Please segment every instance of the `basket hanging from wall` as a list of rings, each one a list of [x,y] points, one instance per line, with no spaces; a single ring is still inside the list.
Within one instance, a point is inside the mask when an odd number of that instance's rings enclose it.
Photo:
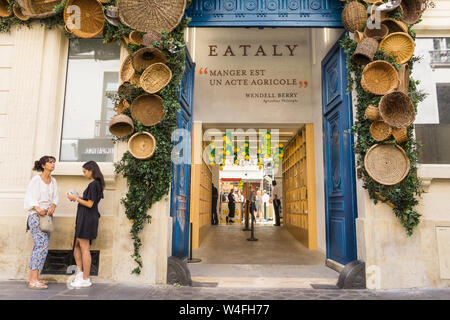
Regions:
[[[64,10],[64,20],[67,28],[70,32],[78,37],[83,38],[92,38],[98,35],[103,32],[104,26],[104,16],[102,4],[96,0],[68,0],[66,6]],[[77,19],[72,19],[72,15],[75,14],[69,10],[69,6],[76,6],[80,8],[79,26],[76,25]]]
[[[410,35],[406,33],[402,32],[398,32],[390,34],[381,41],[380,45],[380,49],[389,55],[393,55],[396,59],[396,63],[401,65],[406,63],[410,60],[414,53],[415,45],[414,41]]]
[[[125,99],[120,100],[120,101],[115,108],[115,111],[119,114],[120,114],[124,113],[125,110],[129,109],[131,105],[130,106],[129,102]]]
[[[376,144],[370,148],[365,157],[364,161],[364,165],[367,172],[372,179],[381,184],[388,186],[398,184],[406,178],[410,170],[410,161],[405,152],[400,146],[396,146],[389,144]]]
[[[384,38],[388,35],[389,31],[388,27],[386,25],[380,24],[380,28],[379,29],[373,28],[375,29],[369,29],[367,26],[364,31],[364,36],[368,38],[373,38],[378,41],[382,40]]]
[[[407,133],[407,129],[405,128],[392,128],[392,134],[394,137],[397,143],[400,144],[405,142],[408,140]]]
[[[380,114],[378,109],[379,108],[374,105],[370,105],[366,108],[364,116],[367,120],[375,121],[380,119]]]
[[[186,5],[186,0],[148,0],[144,1],[140,0],[120,0],[118,3],[120,20],[126,25],[141,32],[155,31],[160,32],[164,30],[167,32],[171,32],[181,21],[183,17]]]
[[[140,82],[141,86],[146,92],[151,93],[155,93],[166,87],[169,82],[171,81],[172,77],[172,73],[169,67],[162,63],[155,63],[148,67],[143,73],[140,78]]]
[[[403,128],[407,127],[413,123],[415,119],[415,114],[414,107],[411,100],[408,95],[399,91],[395,91],[384,95],[379,104],[379,108],[380,114],[383,120],[388,124],[393,127],[398,128]]]
[[[0,17],[9,17],[13,15],[13,12],[10,10],[8,10],[9,2],[8,4],[7,0],[0,0]]]
[[[122,114],[121,114],[114,116],[111,120],[109,124],[109,129],[112,134],[119,137],[124,137],[128,136],[133,133],[134,129],[134,125],[132,119],[126,115]]]
[[[401,21],[393,19],[394,18],[386,18],[382,20],[382,24],[388,27],[389,30],[389,34],[399,32],[403,32],[407,33],[408,32],[408,28],[406,24]]]
[[[23,15],[27,16],[31,18],[46,18],[55,15],[53,11],[54,7],[61,4],[62,0],[16,0],[20,6],[22,10]]]
[[[354,40],[357,44],[362,41],[365,37],[363,32],[357,31],[355,31],[353,36]]]
[[[20,6],[14,5],[13,8],[13,12],[15,17],[20,20],[23,21],[27,21],[31,18],[29,16],[25,16],[22,11],[22,8]]]
[[[370,132],[374,140],[379,141],[383,141],[388,139],[392,134],[392,128],[382,120],[377,120],[372,123],[370,127]]]
[[[355,51],[352,57],[352,60],[357,64],[361,65],[365,65],[373,61],[374,56],[376,52],[378,49],[379,45],[378,41],[372,38],[364,38],[359,42]]]
[[[118,89],[118,95],[121,96],[126,96],[130,95],[133,91],[134,90],[134,86],[128,81],[121,84]]]
[[[383,95],[398,88],[399,84],[399,76],[397,71],[395,67],[389,63],[385,61],[381,60],[377,60],[368,64],[364,69],[362,75],[361,81],[361,85],[365,91],[377,95]]]
[[[146,126],[151,126],[155,125],[161,121],[164,117],[164,110],[163,101],[161,97],[157,95],[151,94],[145,94],[141,95],[134,100],[131,105],[131,112],[132,116],[135,120],[140,122]]]
[[[110,24],[115,26],[119,26],[120,22],[119,17],[118,8],[114,6],[107,6],[104,11],[104,16],[105,18]]]
[[[166,63],[167,59],[165,55],[160,49],[154,48],[146,47],[148,48],[143,48],[135,52],[133,56],[132,63],[135,70],[139,73],[143,72],[146,69],[151,65],[155,63]]]
[[[410,93],[409,92],[409,81],[410,71],[408,63],[401,66],[401,67],[398,71],[400,82],[398,89],[398,91],[400,91],[406,94]]]
[[[344,27],[348,32],[362,31],[364,30],[368,17],[367,11],[365,6],[357,1],[349,2],[345,7],[342,12],[342,19]]]
[[[129,42],[134,45],[142,45],[143,43],[143,36],[139,31],[135,30],[134,30],[129,34],[128,39],[129,37]]]
[[[424,0],[402,0],[401,6],[402,10],[402,15],[400,19],[407,24],[416,24],[419,19],[424,9],[423,7],[425,2]]]
[[[144,160],[148,159],[152,157],[155,151],[156,147],[156,141],[153,135],[147,132],[138,132],[131,137],[128,142],[128,149],[132,156],[137,159]]]
[[[128,55],[124,60],[122,63],[120,71],[120,78],[122,82],[125,82],[130,81],[135,72],[135,71],[132,64],[132,56],[130,55]]]

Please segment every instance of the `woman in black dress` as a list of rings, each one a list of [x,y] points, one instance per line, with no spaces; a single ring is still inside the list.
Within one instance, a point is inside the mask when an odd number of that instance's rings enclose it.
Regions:
[[[231,219],[235,217],[235,201],[234,196],[232,191],[230,191],[228,195],[228,203],[229,213],[227,217],[226,216],[226,221],[227,223],[231,223],[235,222]]]
[[[103,192],[105,185],[103,176],[97,163],[93,161],[89,161],[83,165],[83,175],[91,181],[83,194],[82,199],[72,194],[67,195],[70,200],[78,202],[77,216],[76,217],[74,255],[78,270],[75,279],[71,284],[74,287],[90,287],[92,284],[89,278],[91,262],[90,247],[91,241],[97,237],[98,225],[100,214],[98,211],[98,204],[103,197]]]

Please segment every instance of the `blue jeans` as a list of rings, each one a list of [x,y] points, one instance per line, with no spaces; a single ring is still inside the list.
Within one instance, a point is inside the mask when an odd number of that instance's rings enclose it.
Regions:
[[[40,230],[40,221],[38,213],[34,213],[28,217],[28,223],[34,243],[34,245],[30,259],[29,268],[32,270],[42,270],[48,253],[49,243],[49,233],[44,232]]]

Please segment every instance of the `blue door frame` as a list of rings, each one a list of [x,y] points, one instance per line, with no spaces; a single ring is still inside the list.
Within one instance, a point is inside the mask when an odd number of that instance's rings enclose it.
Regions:
[[[325,190],[326,232],[327,258],[345,265],[357,258],[355,221],[357,217],[355,160],[353,151],[354,141],[353,136],[350,130],[353,124],[353,117],[351,95],[346,93],[348,84],[345,53],[338,41],[333,47],[322,62],[323,126],[324,150]]]
[[[190,56],[188,51],[186,51],[186,69],[180,87],[180,101],[181,109],[177,115],[177,127],[181,129],[185,129],[188,135],[183,135],[173,143],[178,144],[183,143],[183,162],[179,164],[172,164],[173,180],[171,188],[171,215],[173,223],[172,238],[172,255],[182,259],[187,258],[189,254],[190,216],[190,189],[191,167],[191,138],[192,130],[193,98],[195,66]]]

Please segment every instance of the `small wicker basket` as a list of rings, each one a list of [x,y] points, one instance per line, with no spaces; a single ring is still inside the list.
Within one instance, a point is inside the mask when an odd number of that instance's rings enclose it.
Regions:
[[[353,35],[353,38],[354,40],[357,44],[365,38],[364,33],[359,31],[355,31]]]
[[[129,42],[134,45],[142,45],[143,43],[143,36],[139,31],[135,30],[134,30],[129,34],[128,39],[129,37]]]
[[[22,8],[20,6],[14,5],[13,8],[13,12],[16,18],[22,21],[27,21],[31,18],[29,16],[25,16],[22,11]]]
[[[356,64],[363,65],[370,63],[373,59],[375,54],[378,49],[379,45],[378,41],[372,38],[364,38],[359,42],[355,51],[352,57],[352,59]]]
[[[350,32],[363,31],[366,25],[368,17],[367,11],[365,6],[357,1],[352,1],[346,5],[342,12],[342,19],[345,29]]]
[[[148,159],[152,157],[156,149],[156,141],[153,135],[147,132],[138,132],[131,137],[128,142],[128,149],[132,156],[137,159],[144,160]]]
[[[368,64],[364,69],[362,74],[361,85],[365,91],[377,95],[383,95],[398,88],[399,84],[399,76],[397,72],[396,68],[389,63],[385,61],[381,60],[377,60]]]
[[[389,34],[399,32],[408,32],[408,28],[406,24],[401,21],[393,19],[394,18],[386,18],[382,20],[382,24],[387,26],[389,30]]]
[[[125,115],[121,114],[114,116],[111,120],[109,124],[109,129],[112,134],[116,136],[123,137],[129,136],[129,135],[133,133],[134,129],[134,125],[132,119],[129,117]]]
[[[104,19],[103,8],[101,3],[95,0],[68,0],[64,12],[64,19],[67,29],[72,33],[78,37],[83,38],[92,38],[98,35],[103,32],[104,26]],[[68,8],[72,6],[78,6],[80,10],[80,25],[78,26],[72,21],[72,17],[73,13]]]
[[[400,144],[405,142],[408,140],[407,133],[407,129],[405,128],[393,128],[392,130],[392,134],[398,144]]]
[[[118,89],[118,95],[121,96],[126,96],[131,94],[134,88],[134,86],[128,81],[121,84]]]
[[[415,45],[414,41],[410,35],[406,33],[402,32],[396,32],[389,35],[382,40],[380,44],[380,49],[384,51],[386,54],[396,56],[396,63],[401,65],[406,63],[410,60],[414,53]]]
[[[402,10],[402,15],[400,19],[407,24],[411,25],[417,23],[422,13],[425,8],[424,6],[426,2],[427,1],[421,0],[402,0],[401,6]]]
[[[369,120],[374,121],[379,120],[380,118],[379,108],[374,105],[370,105],[366,108],[365,112],[364,117]]]
[[[131,105],[131,113],[133,118],[137,121],[141,122],[145,126],[151,126],[155,125],[161,121],[165,117],[163,102],[162,98],[157,95],[151,94],[145,94],[141,95],[134,100]]]
[[[139,50],[134,53],[132,61],[133,66],[135,70],[139,73],[143,72],[146,69],[151,65],[155,63],[166,63],[167,59],[165,55],[160,49],[147,47]]]
[[[364,31],[364,36],[368,38],[373,38],[378,41],[382,40],[384,38],[388,35],[389,31],[388,27],[386,25],[382,24],[381,24],[379,29],[373,28],[375,29],[369,29],[367,26]]]
[[[398,88],[398,91],[400,91],[406,94],[410,93],[409,92],[409,81],[410,71],[408,63],[401,66],[401,67],[398,71],[400,82],[400,84]]]
[[[125,113],[123,112],[131,107],[129,103],[126,99],[122,99],[117,105],[115,108],[115,111],[119,114]]]
[[[53,8],[58,5],[63,1],[60,0],[17,0],[17,2],[20,6],[22,10],[23,15],[27,16],[31,18],[46,18],[55,15]]]
[[[395,91],[385,95],[381,100],[379,106],[380,115],[385,122],[391,126],[397,128],[403,128],[407,127],[414,122],[415,118],[415,114],[414,107],[411,100],[409,96],[399,91]]]
[[[120,78],[122,82],[125,82],[130,81],[135,72],[135,71],[132,64],[132,56],[130,55],[128,55],[124,60],[122,63],[120,71]]]
[[[382,120],[377,120],[372,123],[370,127],[370,132],[374,140],[379,141],[383,141],[389,138],[392,134],[392,128]]]
[[[150,66],[145,70],[140,78],[140,82],[141,86],[146,92],[151,93],[155,93],[166,87],[169,82],[171,81],[172,77],[172,73],[169,67],[162,63],[155,63]]]
[[[9,4],[8,4],[7,0],[0,0],[0,17],[9,17],[13,15],[13,13],[10,9],[9,11],[8,8]]]

